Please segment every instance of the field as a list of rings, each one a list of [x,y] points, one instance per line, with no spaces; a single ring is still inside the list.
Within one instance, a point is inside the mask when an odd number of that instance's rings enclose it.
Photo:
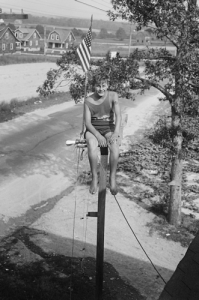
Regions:
[[[11,55],[6,55],[0,56],[0,66],[15,64],[35,63],[38,62],[56,62],[57,58],[58,57],[50,56],[45,56],[41,54],[9,54]]]

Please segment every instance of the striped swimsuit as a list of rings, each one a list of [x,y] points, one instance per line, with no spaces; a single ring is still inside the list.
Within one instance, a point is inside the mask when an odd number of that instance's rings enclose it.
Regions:
[[[95,128],[96,130],[100,132],[100,134],[104,136],[108,133],[110,132],[114,132],[115,128],[114,119],[114,113],[110,103],[110,92],[108,91],[106,96],[103,102],[99,104],[95,104],[91,103],[86,99],[86,105],[88,106],[91,113],[91,123]]]

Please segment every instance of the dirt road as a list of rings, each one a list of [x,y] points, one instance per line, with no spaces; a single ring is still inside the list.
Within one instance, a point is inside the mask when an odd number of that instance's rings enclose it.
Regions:
[[[72,242],[74,237],[74,244],[73,255],[80,258],[87,257],[95,258],[96,232],[96,219],[86,217],[87,211],[96,211],[97,196],[89,196],[88,188],[89,179],[86,174],[89,169],[88,162],[86,158],[81,162],[79,172],[81,183],[76,186],[76,166],[77,158],[74,147],[65,149],[65,140],[78,137],[81,126],[82,108],[80,104],[65,111],[53,113],[36,112],[9,122],[9,124],[1,124],[1,139],[0,154],[1,181],[0,190],[1,194],[0,211],[1,233],[2,237],[11,232],[15,232],[14,237],[16,241],[9,252],[11,262],[15,264],[30,265],[44,259],[47,252],[66,257],[72,255]],[[133,236],[124,220],[112,195],[107,191],[106,227],[105,244],[105,261],[111,263],[123,279],[136,289],[148,300],[156,300],[163,288],[164,283],[153,268]],[[126,216],[145,249],[165,280],[169,279],[186,250],[180,244],[163,239],[155,233],[151,234],[147,224],[153,222],[154,215],[148,212],[129,199],[124,194],[119,193],[117,198]],[[157,96],[152,89],[147,96],[143,96],[135,102],[122,101],[123,110],[128,109],[128,124],[124,131],[124,138],[121,150],[129,147],[132,139],[145,130],[146,127],[152,125],[158,114],[158,103]],[[123,174],[118,174],[118,183],[125,185],[127,189],[131,188],[128,184],[128,178]],[[68,276],[62,273],[58,276]]]

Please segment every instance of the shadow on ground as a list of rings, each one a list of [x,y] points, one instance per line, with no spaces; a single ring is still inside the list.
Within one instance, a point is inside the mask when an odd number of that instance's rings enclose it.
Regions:
[[[90,257],[74,258],[61,254],[63,251],[63,244],[60,237],[55,237],[55,243],[58,249],[62,242],[62,249],[56,253],[52,249],[51,244],[46,250],[39,246],[38,238],[40,234],[47,244],[48,239],[44,232],[24,227],[0,241],[0,299],[3,300],[56,300],[68,299],[79,300],[95,300],[95,272],[96,264],[95,259]],[[117,300],[123,299],[128,300],[132,299],[143,300],[145,299],[139,292],[121,279],[117,271],[108,263],[104,263],[104,281],[103,300]],[[71,241],[68,242],[71,247]]]

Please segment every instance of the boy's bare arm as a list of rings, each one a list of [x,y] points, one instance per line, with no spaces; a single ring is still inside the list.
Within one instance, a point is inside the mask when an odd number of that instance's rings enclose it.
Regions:
[[[86,128],[87,128],[89,132],[91,132],[94,136],[95,134],[95,137],[98,132],[93,126],[91,123],[91,114],[89,109],[87,105],[86,104],[85,102],[84,105],[84,115]]]
[[[109,140],[109,144],[110,142],[111,144],[118,140],[120,131],[121,115],[120,107],[118,99],[118,97],[117,93],[114,93],[113,96],[112,102],[113,108],[115,115],[115,129],[112,135]]]
[[[121,112],[118,98],[118,94],[116,93],[114,93],[113,102],[113,107],[115,115],[115,130],[114,132],[119,134],[121,121]]]

